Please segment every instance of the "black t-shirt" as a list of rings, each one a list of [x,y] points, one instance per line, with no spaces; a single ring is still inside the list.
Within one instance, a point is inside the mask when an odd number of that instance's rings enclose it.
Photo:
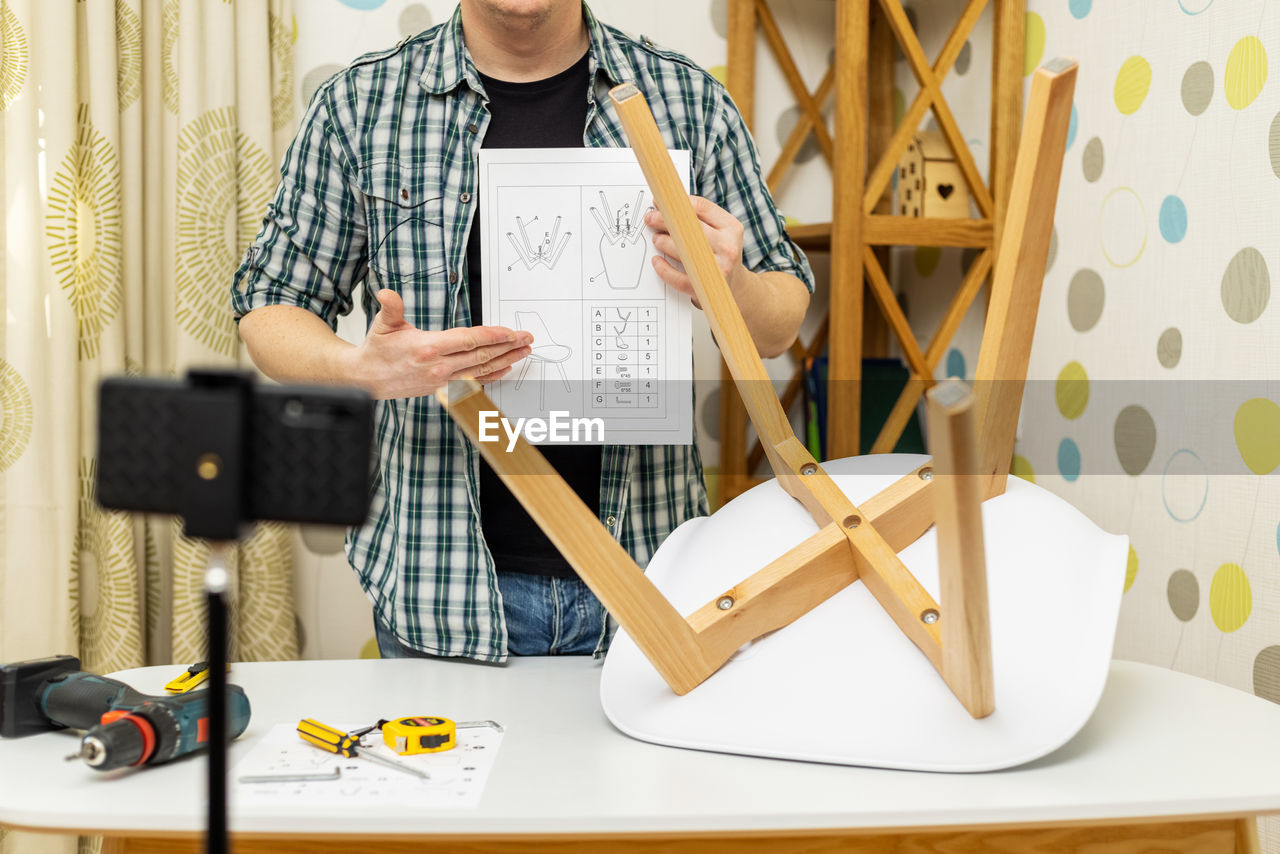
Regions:
[[[587,114],[588,54],[570,68],[545,80],[516,84],[479,75],[488,95],[489,122],[482,144],[483,148],[507,148],[582,147]],[[575,577],[575,573],[491,468],[482,459],[480,475],[481,520],[485,538],[499,571],[568,577]],[[539,446],[542,453],[591,509],[599,508],[602,450],[600,446],[547,445]],[[477,203],[467,249],[468,295],[473,325],[481,318],[482,281],[479,207]]]

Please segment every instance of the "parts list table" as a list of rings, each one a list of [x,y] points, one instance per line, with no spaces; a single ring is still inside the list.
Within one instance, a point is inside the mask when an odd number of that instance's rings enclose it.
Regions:
[[[593,409],[631,408],[641,409],[657,408],[659,404],[658,393],[659,327],[660,305],[595,306],[591,306],[589,322],[592,379],[591,398]]]

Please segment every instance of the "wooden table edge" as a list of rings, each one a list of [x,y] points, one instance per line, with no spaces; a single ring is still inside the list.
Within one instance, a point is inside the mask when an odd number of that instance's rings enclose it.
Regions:
[[[1228,812],[973,824],[911,825],[904,826],[635,832],[516,832],[427,834],[423,833],[304,833],[253,831],[231,833],[237,852],[271,851],[275,854],[289,854],[297,844],[299,851],[326,852],[329,846],[343,845],[345,851],[393,850],[428,843],[433,851],[458,851],[561,850],[568,845],[593,844],[593,852],[638,850],[661,843],[664,851],[699,850],[717,842],[768,842],[772,845],[792,840],[806,847],[823,840],[874,840],[878,838],[927,837],[982,836],[1042,832],[1098,830],[1150,829],[1154,826],[1176,826],[1178,839],[1212,831],[1234,834],[1236,844],[1232,850],[1254,854],[1258,852],[1256,822],[1261,817],[1280,814],[1280,809],[1262,812]],[[53,828],[0,823],[4,829],[34,834],[104,836],[103,854],[148,854],[152,852],[198,850],[203,831],[136,831],[79,827]],[[349,846],[354,840],[362,844],[358,850]],[[770,852],[789,849],[770,848]]]

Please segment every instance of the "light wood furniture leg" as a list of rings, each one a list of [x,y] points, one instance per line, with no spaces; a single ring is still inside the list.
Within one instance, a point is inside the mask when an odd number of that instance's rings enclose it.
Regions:
[[[833,164],[833,197],[830,312],[831,328],[828,369],[827,456],[832,459],[860,454],[860,398],[863,319],[863,268],[862,199],[866,173],[867,105],[868,92],[866,47],[869,34],[870,0],[836,0],[835,137],[841,141],[841,154]]]
[[[756,60],[755,41],[756,20],[755,0],[728,0],[727,13],[727,88],[747,126],[752,128],[754,121],[754,91]]]
[[[941,604],[948,618],[942,623],[943,675],[969,713],[977,719],[991,714],[995,707],[982,510],[983,484],[977,474],[980,464],[971,391],[961,382],[952,379],[931,389],[928,395],[929,424],[934,465],[933,487],[939,561]]]
[[[1036,98],[1034,92],[1028,103],[1026,125],[1010,191],[1007,221],[995,266],[989,307],[974,384],[981,402],[984,471],[992,477],[987,496],[1003,494],[1011,462],[1054,217],[1054,206],[1044,204],[1045,197],[1056,200],[1069,120],[1076,65],[1068,60],[1054,59],[1037,72],[1037,80],[1047,75],[1072,79],[1064,98]]]
[[[1262,854],[1258,830],[1257,816],[1246,816],[1235,820],[1235,854]]]
[[[755,0],[728,0],[727,17],[727,87],[748,128],[753,127],[756,56],[755,34],[756,30]],[[724,503],[747,489],[752,469],[750,465],[742,466],[747,457],[747,413],[734,385],[728,366],[721,362],[720,430],[719,503]]]
[[[869,157],[875,157],[887,148],[894,132],[895,42],[892,30],[880,7],[872,7],[867,54],[868,74],[868,128],[867,149]],[[889,328],[883,313],[863,310],[863,330],[862,357],[867,358],[889,357]],[[892,189],[886,185],[872,213],[883,216],[892,215]],[[877,246],[874,251],[882,268],[889,269],[891,260],[891,246]]]
[[[1025,45],[1025,0],[993,0],[992,78],[991,91],[989,181],[995,204],[994,221],[995,231],[992,247],[998,251],[1008,211],[1008,198],[1014,175],[1015,159],[1018,148],[1023,92]]]

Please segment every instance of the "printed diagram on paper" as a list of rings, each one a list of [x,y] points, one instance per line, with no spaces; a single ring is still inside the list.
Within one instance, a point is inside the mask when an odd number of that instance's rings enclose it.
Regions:
[[[692,440],[692,306],[689,298],[665,285],[653,269],[652,231],[642,221],[654,201],[631,149],[503,149],[481,151],[481,237],[483,249],[483,317],[475,322],[529,331],[534,335],[532,354],[487,391],[508,418],[548,418],[551,412],[567,413],[567,418],[601,418],[604,441],[610,444],[689,444]],[[689,152],[671,152],[681,176],[688,184]]]
[[[385,746],[376,730],[363,738],[369,752],[427,771],[432,779],[426,780],[366,760],[336,756],[301,740],[294,724],[276,724],[234,768],[230,776],[231,801],[234,808],[300,803],[322,807],[356,807],[376,804],[396,806],[438,808],[472,808],[478,805],[501,743],[502,733],[489,727],[464,728],[457,731],[457,747],[439,753],[399,756]],[[331,771],[335,766],[341,768],[338,779],[295,782],[239,783],[240,776],[303,774]],[[347,732],[357,728],[353,725],[343,729]]]

